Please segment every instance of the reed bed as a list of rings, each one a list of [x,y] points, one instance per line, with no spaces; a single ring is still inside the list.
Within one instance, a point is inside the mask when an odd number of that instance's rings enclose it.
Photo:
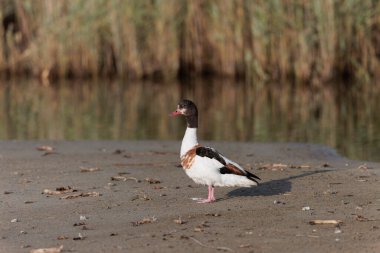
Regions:
[[[74,0],[70,1],[20,0],[5,0],[0,3],[0,16],[2,20],[0,47],[0,73],[7,75],[27,75],[39,77],[43,79],[58,78],[91,78],[109,76],[115,76],[138,79],[143,78],[196,77],[203,76],[220,76],[264,81],[290,79],[317,85],[324,81],[334,78],[349,78],[367,81],[379,77],[380,37],[380,1],[370,0],[233,0],[126,0]]]

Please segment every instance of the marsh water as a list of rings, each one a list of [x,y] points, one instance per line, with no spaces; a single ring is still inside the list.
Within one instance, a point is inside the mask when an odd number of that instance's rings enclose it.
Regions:
[[[206,140],[273,142],[284,142],[321,143],[337,149],[338,153],[353,159],[380,161],[380,100],[380,87],[374,85],[368,86],[373,88],[368,90],[360,89],[353,85],[349,88],[335,88],[348,86],[333,83],[322,89],[312,89],[301,86],[280,84],[258,84],[254,85],[225,80],[205,80],[182,83],[176,81],[157,83],[149,81],[139,82],[121,80],[75,81],[61,81],[56,83],[44,84],[37,80],[0,81],[0,140],[33,140],[37,139],[62,140],[141,140],[145,139],[168,140],[181,140],[185,127],[183,119],[172,119],[167,115],[175,109],[179,98],[190,98],[198,104],[200,115],[199,137]]]

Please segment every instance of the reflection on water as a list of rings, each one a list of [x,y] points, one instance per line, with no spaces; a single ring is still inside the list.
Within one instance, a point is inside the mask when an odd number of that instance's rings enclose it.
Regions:
[[[380,91],[368,91],[324,89],[316,93],[304,88],[295,88],[288,85],[280,85],[274,88],[264,84],[255,86],[235,83],[223,80],[200,81],[183,84],[172,82],[161,84],[146,82],[106,81],[61,82],[50,86],[43,86],[37,81],[9,81],[0,83],[0,139],[118,139],[122,140],[135,139],[153,139],[168,140],[181,139],[184,132],[185,125],[183,120],[168,118],[168,113],[174,110],[179,99],[186,98],[194,100],[198,105],[200,113],[200,138],[210,140],[243,141],[284,141],[321,143],[337,148],[340,153],[354,159],[380,160],[380,122],[380,104],[377,100]]]

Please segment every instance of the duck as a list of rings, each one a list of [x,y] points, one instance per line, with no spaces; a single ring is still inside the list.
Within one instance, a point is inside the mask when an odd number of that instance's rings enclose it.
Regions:
[[[181,164],[185,172],[195,183],[208,186],[208,197],[205,199],[198,199],[198,203],[211,203],[216,201],[214,191],[215,187],[251,187],[258,186],[260,178],[254,174],[244,169],[237,163],[229,159],[215,149],[211,147],[200,145],[198,142],[197,134],[198,126],[198,110],[196,105],[193,101],[186,99],[181,99],[176,108],[176,110],[169,114],[173,117],[181,116],[185,117],[187,125],[185,133],[181,144],[180,155]]]

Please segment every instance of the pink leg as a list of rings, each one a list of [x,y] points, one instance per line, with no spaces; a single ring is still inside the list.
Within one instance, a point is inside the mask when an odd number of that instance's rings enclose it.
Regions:
[[[211,187],[211,194],[210,198],[213,202],[214,201],[216,200],[214,194],[214,189],[215,189],[212,185]]]
[[[211,203],[215,201],[214,192],[214,187],[210,185],[209,187],[208,185],[208,197],[209,198],[198,201],[198,203]]]

